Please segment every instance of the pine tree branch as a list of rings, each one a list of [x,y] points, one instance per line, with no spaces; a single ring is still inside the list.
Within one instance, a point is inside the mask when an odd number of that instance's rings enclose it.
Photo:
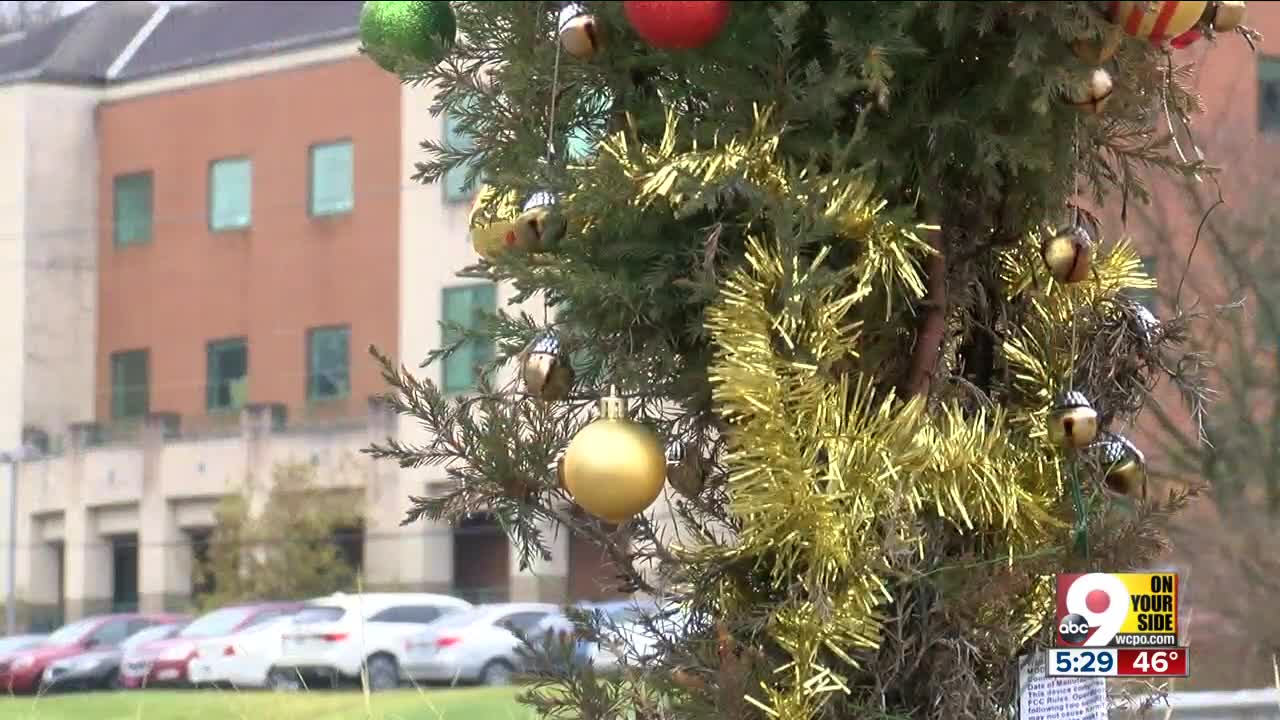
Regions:
[[[937,364],[946,329],[947,299],[947,264],[943,232],[939,228],[930,232],[930,244],[935,251],[925,263],[927,279],[927,293],[921,304],[922,312],[915,344],[912,352],[908,374],[901,388],[904,397],[908,398],[929,392],[932,376]]]

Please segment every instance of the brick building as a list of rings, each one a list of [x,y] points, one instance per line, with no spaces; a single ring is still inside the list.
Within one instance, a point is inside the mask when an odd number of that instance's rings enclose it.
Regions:
[[[112,607],[179,608],[190,600],[193,562],[207,541],[217,500],[247,481],[262,482],[279,462],[310,462],[329,488],[364,504],[366,521],[344,539],[369,588],[437,590],[484,598],[553,599],[589,597],[599,593],[600,554],[560,532],[554,560],[522,572],[510,561],[505,537],[483,516],[466,527],[399,523],[410,494],[424,494],[443,471],[408,472],[360,456],[363,445],[403,431],[371,398],[385,387],[366,348],[373,344],[412,367],[440,343],[440,319],[462,321],[503,301],[506,289],[453,276],[474,258],[465,230],[472,193],[459,175],[429,186],[409,181],[421,140],[449,136],[449,119],[430,116],[430,90],[405,86],[357,53],[358,2],[249,2],[174,4],[104,2],[35,30],[0,38],[0,139],[8,159],[0,173],[0,258],[6,295],[0,303],[0,337],[15,351],[0,359],[0,450],[34,445],[43,452],[18,464],[17,527],[0,533],[0,543],[16,542],[16,586],[25,617],[40,624]],[[459,361],[440,368],[437,382],[460,394],[474,386],[472,365]],[[9,507],[7,484],[0,482],[0,507]]]

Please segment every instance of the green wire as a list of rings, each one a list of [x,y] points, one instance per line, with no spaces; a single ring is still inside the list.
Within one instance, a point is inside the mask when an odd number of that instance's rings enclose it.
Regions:
[[[1076,551],[1088,561],[1089,557],[1088,529],[1087,525],[1088,515],[1083,494],[1083,490],[1080,480],[1077,462],[1073,459],[1071,463],[1071,484],[1072,496],[1075,513],[1075,525],[1074,530]]]

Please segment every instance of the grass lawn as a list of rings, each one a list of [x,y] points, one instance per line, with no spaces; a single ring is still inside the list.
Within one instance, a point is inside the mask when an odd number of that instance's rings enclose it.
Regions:
[[[408,690],[370,695],[368,709],[360,691],[286,694],[256,691],[161,691],[80,693],[33,698],[0,697],[0,720],[532,720],[534,713],[514,701],[515,691],[507,689],[449,689],[445,690]]]

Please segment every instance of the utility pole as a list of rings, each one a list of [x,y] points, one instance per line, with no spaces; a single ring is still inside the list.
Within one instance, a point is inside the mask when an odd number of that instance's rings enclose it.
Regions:
[[[0,464],[7,465],[8,475],[9,532],[7,554],[6,617],[6,635],[14,635],[16,631],[16,612],[17,608],[16,587],[17,527],[17,483],[18,463],[28,455],[25,447],[16,451],[0,454]]]
[[[8,469],[9,523],[9,536],[7,566],[6,623],[6,635],[13,636],[16,632],[16,576],[17,500],[16,496],[17,488],[17,464],[15,459],[5,455],[4,459]]]

